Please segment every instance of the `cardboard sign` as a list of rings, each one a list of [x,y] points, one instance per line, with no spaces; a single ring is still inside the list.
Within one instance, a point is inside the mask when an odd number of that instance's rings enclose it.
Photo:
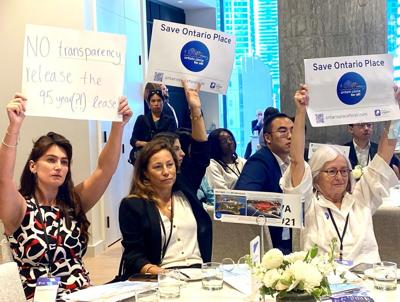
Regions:
[[[400,119],[400,111],[394,97],[393,84],[393,66],[391,54],[383,54],[377,55],[308,59],[304,59],[305,69],[305,81],[309,88],[310,101],[307,111],[311,124],[314,127],[371,122]]]
[[[28,99],[26,115],[64,118],[119,121],[123,118],[118,116],[119,96],[123,94],[125,58],[125,48],[126,40],[125,36],[112,34],[82,31],[44,26],[26,25],[23,65],[22,91]]]
[[[190,84],[201,83],[201,90],[214,93],[226,93],[233,65],[236,44],[234,36],[221,32],[209,29],[158,20],[154,20],[153,25],[152,35],[148,67],[147,72],[147,81],[182,87],[181,80],[186,79]]]

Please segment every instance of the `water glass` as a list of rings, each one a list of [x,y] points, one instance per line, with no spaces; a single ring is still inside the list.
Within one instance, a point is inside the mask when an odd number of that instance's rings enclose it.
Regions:
[[[397,264],[393,262],[385,261],[384,261],[377,263],[373,264],[374,286],[376,289],[385,290],[396,290],[397,286]]]
[[[221,263],[213,262],[209,262],[207,263],[203,263],[202,266],[202,286],[204,289],[211,290],[218,290],[222,289],[223,285],[223,271]]]
[[[180,277],[178,271],[174,270],[165,270],[165,271],[158,274],[158,284],[159,294],[160,298],[170,299],[179,298],[180,296],[180,290],[181,284]]]
[[[137,294],[135,302],[157,302],[159,301],[158,297],[158,293],[157,289],[151,289]]]

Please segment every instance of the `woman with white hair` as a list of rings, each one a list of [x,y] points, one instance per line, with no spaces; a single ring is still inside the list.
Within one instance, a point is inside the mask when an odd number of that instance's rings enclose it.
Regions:
[[[372,216],[382,203],[382,198],[389,195],[389,188],[397,184],[397,177],[389,165],[397,141],[387,138],[389,123],[386,124],[380,140],[377,154],[367,167],[360,180],[356,184],[351,174],[351,164],[338,148],[327,146],[321,147],[312,156],[308,164],[303,160],[305,135],[304,133],[305,125],[306,107],[308,103],[308,90],[305,85],[301,85],[295,96],[296,113],[290,151],[291,163],[281,180],[281,185],[285,193],[302,194],[305,198],[305,226],[301,234],[302,249],[308,249],[315,243],[322,252],[328,252],[332,239],[337,238],[339,252],[337,256],[341,260],[350,260],[356,264],[361,262],[372,263],[380,261],[378,247],[373,228]],[[400,99],[400,89],[395,86],[395,97],[398,103]]]

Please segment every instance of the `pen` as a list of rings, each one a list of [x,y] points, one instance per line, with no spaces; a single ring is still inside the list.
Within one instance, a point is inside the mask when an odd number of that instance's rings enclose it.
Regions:
[[[190,276],[185,273],[184,273],[181,271],[178,272],[185,277],[190,280],[191,279]]]

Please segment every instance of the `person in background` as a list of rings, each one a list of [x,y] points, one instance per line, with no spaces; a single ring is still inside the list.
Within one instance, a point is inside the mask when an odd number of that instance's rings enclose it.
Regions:
[[[380,139],[377,153],[368,164],[360,180],[356,183],[350,172],[351,164],[339,149],[333,146],[324,146],[318,149],[311,157],[308,164],[304,161],[303,156],[305,141],[305,125],[306,107],[308,103],[308,88],[301,84],[295,95],[296,113],[290,151],[291,163],[281,180],[281,185],[285,193],[301,194],[305,199],[305,228],[301,230],[301,237],[302,249],[306,250],[316,244],[322,253],[328,253],[333,238],[338,240],[338,259],[352,261],[356,264],[364,262],[369,263],[380,262],[379,252],[373,228],[372,216],[381,204],[384,197],[389,196],[389,189],[398,183],[397,177],[389,165],[396,145],[396,139],[388,139],[388,130],[390,122],[385,123],[385,127]],[[400,89],[395,85],[395,97],[398,103],[400,100]]]
[[[172,132],[176,130],[176,124],[174,120],[171,116],[163,114],[164,100],[163,94],[161,90],[155,89],[156,90],[151,90],[147,93],[146,91],[147,99],[147,103],[150,109],[148,113],[144,115],[139,115],[134,125],[131,137],[130,142],[132,149],[130,156],[130,161],[133,165],[137,156],[137,152],[150,141],[155,134],[160,132],[167,131],[172,131]]]
[[[252,128],[252,134],[256,134],[255,135],[259,134],[262,129],[263,125],[263,120],[264,115],[262,110],[260,109],[258,109],[256,113],[257,118],[258,119],[252,120],[251,124]],[[254,133],[256,132],[257,134]]]
[[[236,141],[232,132],[224,128],[218,128],[210,133],[208,138],[210,145],[210,154],[211,160],[206,172],[207,183],[214,189],[233,189],[243,169],[246,160],[238,156],[236,152]]]
[[[9,123],[0,148],[0,218],[4,224],[5,232],[8,236],[14,259],[18,265],[23,286],[27,299],[31,299],[34,295],[37,279],[41,277],[60,277],[59,294],[66,293],[90,286],[89,276],[84,266],[82,258],[86,251],[89,237],[89,222],[85,214],[97,203],[106,189],[117,167],[121,151],[123,129],[132,115],[126,99],[122,96],[119,101],[119,112],[122,116],[122,122],[113,122],[109,138],[99,157],[97,167],[90,176],[81,183],[75,186],[71,178],[72,146],[66,138],[59,134],[50,132],[36,140],[23,170],[19,190],[13,179],[18,141],[20,130],[25,117],[26,98],[18,93],[7,105],[7,111]]]
[[[169,100],[169,91],[167,86],[161,83],[160,88],[164,97],[164,107],[163,109],[165,114],[169,115],[173,117],[176,123],[176,126],[178,129],[179,125],[178,118],[174,108],[173,107],[170,103]]]
[[[121,232],[123,237],[122,244],[125,250],[122,257],[123,267],[121,274],[121,280],[126,279],[136,273],[147,273],[156,274],[168,268],[177,267],[200,267],[203,262],[211,261],[212,237],[212,228],[211,219],[195,195],[201,180],[200,176],[197,186],[184,175],[197,174],[198,171],[184,169],[184,151],[171,148],[171,140],[165,136],[161,135],[144,146],[137,160],[130,195],[122,200],[119,212],[119,220]],[[190,90],[184,81],[185,92],[191,111],[193,141],[189,153],[192,157],[198,146],[208,145],[198,92],[200,87]],[[182,162],[180,174],[177,172],[180,165],[178,161]],[[173,147],[180,141],[175,138]]]
[[[266,146],[262,147],[248,159],[235,186],[235,190],[242,190],[283,193],[278,182],[289,164],[290,159],[289,155],[293,125],[292,121],[285,113],[277,113],[269,115],[264,122],[263,130]],[[287,228],[277,227],[269,227],[273,247],[281,250],[285,254],[292,252],[291,230]]]
[[[348,131],[352,136],[353,140],[345,144],[345,146],[350,146],[349,159],[353,169],[358,165],[360,165],[365,168],[374,157],[378,150],[378,144],[370,141],[371,136],[373,131],[373,123],[361,123],[357,124],[348,124]],[[394,154],[390,161],[390,165],[395,172],[398,177],[400,177],[399,170],[400,161]]]

